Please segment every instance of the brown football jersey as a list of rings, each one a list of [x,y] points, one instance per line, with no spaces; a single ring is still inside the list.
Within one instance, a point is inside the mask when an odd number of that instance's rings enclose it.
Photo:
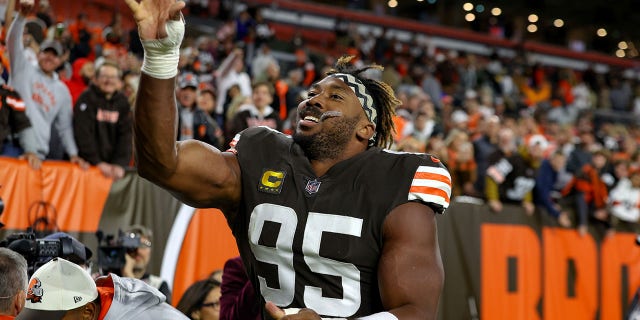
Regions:
[[[382,228],[385,218],[395,207],[411,201],[421,202],[440,214],[448,207],[451,190],[450,174],[439,160],[429,155],[391,152],[375,147],[334,165],[324,176],[316,177],[301,148],[289,137],[276,131],[261,127],[246,129],[233,140],[232,147],[238,158],[242,174],[242,198],[240,210],[234,221],[229,221],[247,270],[255,288],[259,291],[263,300],[270,301],[283,308],[311,308],[324,317],[348,317],[369,315],[383,310],[377,280],[377,266],[383,247]]]

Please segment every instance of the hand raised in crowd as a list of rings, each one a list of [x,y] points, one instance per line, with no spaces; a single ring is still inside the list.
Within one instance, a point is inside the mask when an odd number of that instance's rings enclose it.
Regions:
[[[33,10],[35,1],[33,0],[19,0],[18,11],[22,16],[27,16]]]
[[[316,312],[310,309],[305,308],[300,310],[296,313],[287,315],[287,313],[283,310],[271,302],[267,302],[265,306],[266,310],[273,319],[278,320],[320,320],[321,318]]]
[[[134,18],[138,26],[138,30],[141,40],[149,40],[162,39],[168,36],[165,26],[167,20],[171,19],[176,20],[180,19],[180,11],[185,5],[184,1],[168,0],[142,0],[138,2],[137,0],[125,0],[125,1],[134,14]]]
[[[86,170],[89,168],[90,164],[83,159],[78,156],[71,156],[70,158],[70,162],[79,165],[81,169]]]
[[[40,169],[42,164],[42,161],[35,153],[27,152],[25,153],[18,158],[20,159],[27,160],[28,163],[31,168],[35,170],[39,170]]]

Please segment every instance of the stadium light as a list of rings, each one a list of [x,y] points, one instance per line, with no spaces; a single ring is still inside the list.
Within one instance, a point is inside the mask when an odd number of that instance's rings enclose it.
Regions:
[[[597,29],[596,33],[599,37],[603,37],[607,36],[607,32],[606,29],[602,28],[598,28],[600,29]]]
[[[397,7],[398,3],[397,0],[389,0],[388,2],[388,6],[391,8],[393,8]]]
[[[497,7],[495,7],[491,9],[491,13],[493,16],[497,16],[501,15],[502,11],[501,8]]]
[[[527,27],[527,31],[531,33],[533,33],[537,32],[538,29],[536,25],[534,24],[529,24]]]
[[[530,14],[528,17],[528,21],[531,23],[536,23],[539,19],[539,17],[535,14]]]
[[[475,16],[473,13],[467,13],[465,16],[465,20],[469,22],[470,22],[474,21],[476,17]]]
[[[625,51],[621,49],[618,49],[616,52],[616,56],[620,58],[624,58],[625,56]]]
[[[469,11],[473,10],[474,6],[472,3],[466,2],[468,3],[464,3],[463,6],[464,11]]]
[[[618,48],[622,50],[624,50],[628,49],[628,46],[626,42],[624,41],[620,41],[618,45]]]
[[[564,26],[564,21],[561,19],[555,19],[553,23],[554,26],[558,28],[560,28]]]
[[[476,8],[475,8],[478,13],[481,13],[485,11],[485,9],[484,5],[480,4],[476,5]]]

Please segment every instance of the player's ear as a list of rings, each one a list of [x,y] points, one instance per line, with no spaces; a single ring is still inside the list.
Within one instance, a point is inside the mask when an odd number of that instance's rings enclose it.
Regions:
[[[200,313],[201,313],[200,309],[196,310],[191,313],[191,319],[198,320],[200,319]]]
[[[370,137],[371,139],[375,133],[375,125],[368,121],[363,121],[359,124],[359,128],[356,132],[357,137],[362,140],[369,141]]]

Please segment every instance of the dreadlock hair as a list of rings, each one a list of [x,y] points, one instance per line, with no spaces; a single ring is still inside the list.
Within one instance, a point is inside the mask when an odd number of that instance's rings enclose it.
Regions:
[[[338,73],[350,74],[363,83],[366,89],[373,99],[373,106],[376,110],[378,115],[376,126],[376,131],[375,146],[383,148],[388,148],[392,146],[395,129],[393,119],[396,107],[402,103],[397,99],[393,90],[389,85],[383,82],[363,77],[361,74],[368,70],[382,70],[385,68],[376,64],[365,66],[361,68],[355,68],[351,62],[354,56],[342,56],[336,63],[333,69],[329,70],[326,74],[327,76]]]

